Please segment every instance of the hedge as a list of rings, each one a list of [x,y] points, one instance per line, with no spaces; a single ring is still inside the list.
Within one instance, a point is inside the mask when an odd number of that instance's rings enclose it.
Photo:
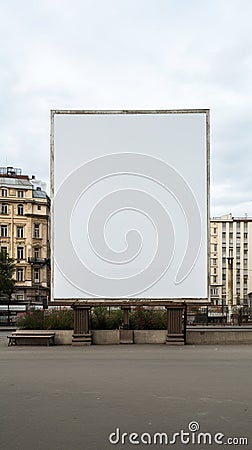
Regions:
[[[38,329],[36,330],[46,329],[50,330],[73,329],[73,309],[64,309],[36,310],[30,310],[18,318],[16,323],[18,328],[27,329]],[[166,329],[167,325],[166,318],[166,310],[151,310],[140,307],[135,307],[129,314],[130,329],[137,329],[142,330],[153,329],[157,330]],[[100,329],[104,330],[109,329],[120,329],[123,325],[123,312],[120,308],[114,309],[103,307],[96,307],[91,309],[91,329],[97,330]]]

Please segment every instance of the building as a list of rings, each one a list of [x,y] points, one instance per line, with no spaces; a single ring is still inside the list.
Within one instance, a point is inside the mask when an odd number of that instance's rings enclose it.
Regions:
[[[26,175],[22,175],[21,169],[10,167],[0,167],[0,242],[1,250],[7,252],[16,262],[16,270],[15,274],[16,282],[16,288],[13,297],[16,300],[33,301],[44,301],[49,298],[50,288],[50,272],[49,264],[50,260],[49,241],[49,225],[50,201],[45,191],[41,190],[41,185],[34,177],[30,178]]]
[[[252,292],[252,218],[248,218],[247,216],[234,218],[231,214],[211,219],[210,226],[210,273],[211,303],[215,305],[240,306],[238,305],[247,306],[249,303],[249,293]]]

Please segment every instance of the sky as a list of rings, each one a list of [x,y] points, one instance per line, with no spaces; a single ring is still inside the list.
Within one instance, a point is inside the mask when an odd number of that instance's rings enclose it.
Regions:
[[[49,191],[49,142],[51,109],[151,109],[210,108],[211,132],[211,217],[231,213],[235,216],[252,216],[252,84],[252,0],[139,0],[22,0],[0,0],[0,60],[1,64],[0,77],[1,116],[0,123],[0,166],[21,167],[24,174],[34,175],[47,182]]]

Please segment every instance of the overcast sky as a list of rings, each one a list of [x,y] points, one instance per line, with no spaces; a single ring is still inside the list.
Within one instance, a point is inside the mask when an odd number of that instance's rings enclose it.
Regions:
[[[0,165],[21,167],[26,174],[35,175],[48,183],[49,177],[49,109],[152,109],[211,108],[211,216],[217,216],[231,212],[236,216],[252,215],[252,1],[248,0],[136,0],[0,0],[1,69],[0,74],[1,106],[0,137]]]

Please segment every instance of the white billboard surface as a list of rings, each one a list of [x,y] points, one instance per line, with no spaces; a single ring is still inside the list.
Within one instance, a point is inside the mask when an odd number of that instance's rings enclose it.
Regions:
[[[130,298],[161,299],[208,299],[208,110],[193,111],[137,112],[52,111],[52,194],[53,204],[52,213],[53,289],[54,299]]]

